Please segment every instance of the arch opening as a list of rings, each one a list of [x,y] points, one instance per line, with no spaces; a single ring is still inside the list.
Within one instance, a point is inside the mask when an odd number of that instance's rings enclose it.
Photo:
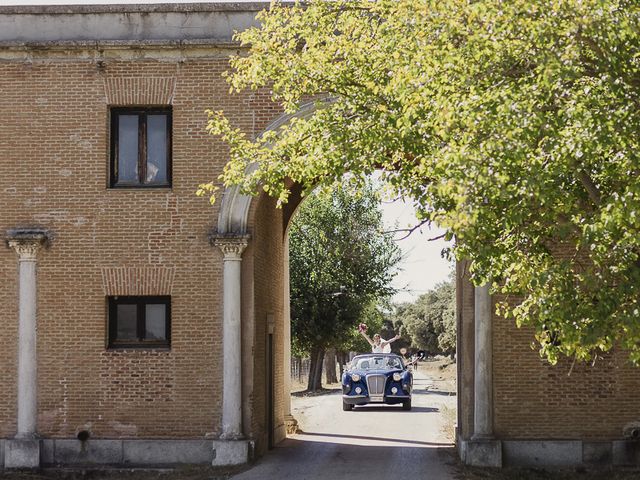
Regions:
[[[251,408],[254,419],[245,414],[243,418],[252,423],[244,427],[248,435],[262,437],[264,446],[277,443],[285,437],[285,431],[294,432],[296,428],[295,419],[292,415],[289,393],[291,389],[291,333],[289,291],[289,230],[293,219],[303,201],[303,186],[292,183],[290,199],[279,212],[279,237],[281,245],[282,262],[281,277],[277,283],[281,283],[281,313],[274,315],[273,311],[265,313],[257,311],[255,299],[252,310],[255,318],[243,318],[243,326],[253,323],[255,339],[254,350],[281,356],[282,368],[274,367],[268,358],[264,357],[265,369],[252,365],[249,370],[246,365],[250,362],[258,362],[257,358],[250,358],[244,353],[243,371],[252,376],[253,382],[251,393],[255,401],[251,406],[245,401],[245,408]],[[254,270],[243,268],[243,275],[254,275],[250,282],[252,290],[257,290],[256,282],[260,281],[255,270],[255,264],[265,260],[256,258],[258,247],[257,243],[263,235],[257,222],[258,204],[270,202],[264,196],[254,197],[241,194],[236,187],[226,189],[222,196],[221,207],[217,224],[217,231],[219,235],[251,236],[250,247]],[[315,104],[306,104],[297,115],[283,115],[270,124],[267,130],[275,130],[295,116],[307,116],[312,114],[315,108]],[[275,341],[281,335],[281,350],[271,342]],[[253,428],[262,422],[265,431],[257,431]],[[265,378],[259,379],[256,371],[264,370]],[[273,391],[281,393],[281,400],[273,397]],[[256,409],[256,404],[262,402],[265,409]],[[255,333],[259,331],[265,331],[263,336]],[[273,407],[280,411],[272,412]],[[271,378],[275,371],[276,378]],[[450,418],[450,425],[455,420]],[[447,413],[451,417],[451,410]]]

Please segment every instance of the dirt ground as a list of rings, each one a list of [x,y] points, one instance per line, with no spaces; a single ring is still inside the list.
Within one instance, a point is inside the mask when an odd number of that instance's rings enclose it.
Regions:
[[[455,397],[457,388],[456,381],[456,364],[448,358],[442,358],[440,357],[421,362],[417,366],[417,371],[425,374],[431,379],[429,391],[441,395]],[[455,400],[441,406],[441,413],[444,418],[443,434],[451,443],[455,443],[455,436],[456,410],[457,404]]]
[[[425,372],[432,380],[435,390],[443,392],[451,392],[452,395],[455,395],[456,389],[456,380],[457,376],[456,367],[456,363],[447,357],[436,357],[436,358],[421,362],[418,363],[417,368],[418,371]]]

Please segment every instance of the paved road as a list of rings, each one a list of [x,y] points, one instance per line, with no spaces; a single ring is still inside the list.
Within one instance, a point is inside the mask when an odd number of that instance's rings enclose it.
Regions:
[[[342,412],[340,393],[311,397],[293,397],[292,402],[292,412],[299,422],[303,433],[291,436],[263,458],[250,470],[232,478],[236,480],[266,480],[275,479],[298,480],[342,480],[396,480],[403,479],[454,480],[447,463],[452,445],[446,437],[447,424],[453,420],[456,396],[449,396],[443,392],[434,392],[435,384],[418,370],[414,377],[413,409],[409,412],[402,410],[400,406],[372,406],[358,407],[350,412]]]

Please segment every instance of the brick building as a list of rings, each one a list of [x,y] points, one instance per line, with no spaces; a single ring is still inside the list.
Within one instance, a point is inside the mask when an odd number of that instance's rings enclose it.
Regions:
[[[230,189],[214,207],[194,195],[198,183],[217,176],[228,158],[226,145],[205,133],[205,108],[221,109],[252,136],[288,121],[263,91],[232,95],[220,74],[227,68],[229,55],[238,51],[231,32],[248,27],[263,4],[216,4],[35,7],[0,7],[0,227],[8,244],[0,252],[0,466],[104,464],[153,465],[184,463],[238,464],[284,438],[288,413],[288,276],[286,228],[296,201],[279,211],[267,197],[248,198]],[[546,367],[530,347],[530,333],[493,316],[487,289],[475,289],[465,280],[464,265],[458,265],[459,383],[458,443],[464,461],[477,464],[577,464],[585,462],[635,463],[640,456],[637,442],[628,439],[640,417],[640,373],[625,363],[624,354],[608,357],[594,366],[579,366],[567,377],[568,366]]]

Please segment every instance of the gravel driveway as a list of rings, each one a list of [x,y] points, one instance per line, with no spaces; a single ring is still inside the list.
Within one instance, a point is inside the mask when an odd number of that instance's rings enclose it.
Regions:
[[[438,391],[434,382],[421,371],[414,373],[413,411],[403,411],[400,406],[371,406],[357,407],[351,412],[342,411],[340,391],[323,395],[292,398],[292,412],[299,423],[302,433],[291,436],[263,458],[250,470],[234,477],[234,480],[267,480],[271,479],[308,480],[322,479],[379,480],[406,478],[453,480],[453,474],[447,463],[452,446],[447,434],[450,430],[457,397],[446,392]]]

